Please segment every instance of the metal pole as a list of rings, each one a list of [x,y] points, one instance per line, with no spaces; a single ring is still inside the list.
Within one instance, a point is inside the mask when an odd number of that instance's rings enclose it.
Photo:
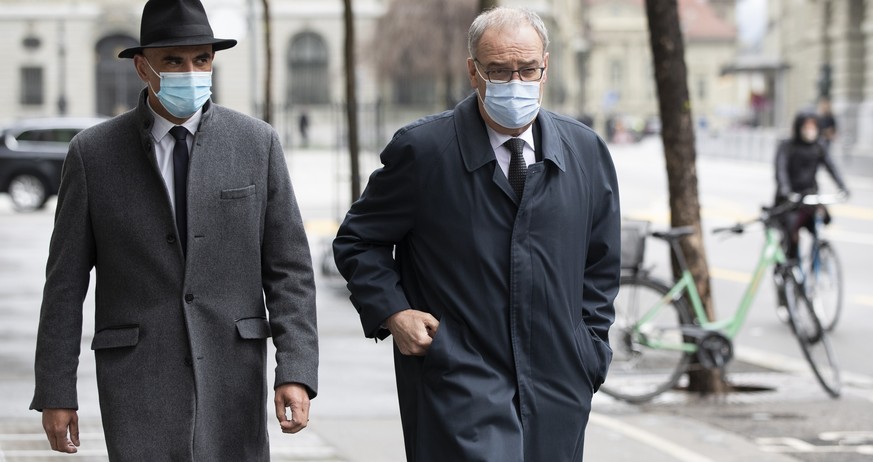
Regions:
[[[65,21],[62,16],[58,23],[58,94],[57,106],[59,115],[66,115],[67,111],[66,88],[66,57],[65,34]]]

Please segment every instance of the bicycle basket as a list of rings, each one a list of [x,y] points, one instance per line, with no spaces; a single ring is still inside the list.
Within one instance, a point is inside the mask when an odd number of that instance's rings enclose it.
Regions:
[[[621,269],[628,270],[638,271],[643,262],[645,251],[645,243],[649,230],[650,222],[639,220],[623,220],[621,226]]]

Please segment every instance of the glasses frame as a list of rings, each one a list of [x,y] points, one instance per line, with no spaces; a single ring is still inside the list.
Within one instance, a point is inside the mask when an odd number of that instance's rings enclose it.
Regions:
[[[536,82],[540,81],[544,78],[546,66],[542,66],[540,67],[526,67],[518,69],[498,69],[487,71],[489,70],[480,70],[480,74],[484,72],[484,76],[487,81],[496,84],[505,84],[511,82],[513,74],[517,74],[521,82]],[[492,80],[490,73],[500,71],[510,71],[509,80]],[[527,80],[522,76],[521,71],[530,70],[532,69],[536,69],[540,71],[539,78]],[[476,58],[473,58],[474,63],[477,64],[477,68],[485,65]]]

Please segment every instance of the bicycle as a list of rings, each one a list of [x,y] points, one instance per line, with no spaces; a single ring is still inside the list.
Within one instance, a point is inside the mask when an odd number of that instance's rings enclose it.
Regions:
[[[809,235],[810,239],[808,256],[800,255],[801,264],[807,278],[806,285],[807,295],[812,303],[824,329],[829,332],[833,330],[838,320],[842,310],[844,289],[840,261],[835,249],[827,239],[822,236],[827,212],[823,206],[838,203],[845,202],[847,195],[842,194],[819,194],[802,196],[797,200],[805,205],[816,207],[814,215],[814,225]]]
[[[798,263],[787,261],[780,239],[779,217],[795,209],[799,204],[789,202],[773,208],[763,208],[760,216],[751,221],[713,230],[717,233],[743,233],[751,224],[764,223],[765,241],[752,277],[735,311],[730,317],[720,320],[710,320],[705,312],[693,278],[679,246],[679,239],[693,233],[692,227],[681,227],[663,231],[649,232],[647,222],[628,222],[623,225],[622,273],[619,293],[615,301],[616,319],[611,331],[613,358],[606,381],[601,388],[607,395],[633,403],[645,402],[676,386],[686,372],[693,356],[705,368],[723,368],[733,357],[732,341],[740,331],[760,285],[773,266],[783,282],[779,288],[786,294],[789,323],[815,376],[828,395],[835,398],[840,395],[841,385],[839,370],[826,333],[807,295],[802,268]],[[681,272],[674,284],[668,284],[651,275],[649,269],[642,267],[645,241],[650,236],[667,242]]]

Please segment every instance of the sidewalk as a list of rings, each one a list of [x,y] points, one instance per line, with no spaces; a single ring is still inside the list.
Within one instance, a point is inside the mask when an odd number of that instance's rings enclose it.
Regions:
[[[732,365],[727,377],[734,385],[765,390],[702,398],[679,391],[667,392],[651,403],[639,406],[618,402],[599,392],[595,397],[586,439],[586,461],[708,462],[873,461],[873,382],[864,377],[847,377],[843,398],[831,401],[807,372],[788,372],[778,360],[762,361],[762,357],[738,351],[738,360]],[[320,395],[313,401],[310,427],[296,435],[282,435],[270,416],[273,462],[401,462],[405,460],[394,379],[391,343],[366,340],[342,282],[319,274],[317,284],[320,348]],[[53,209],[33,214],[13,214],[5,196],[0,202],[0,363],[0,462],[33,462],[67,460],[107,462],[97,404],[93,357],[89,347],[92,324],[93,289],[86,300],[85,331],[80,367],[80,421],[83,431],[81,452],[73,457],[49,451],[37,413],[26,410],[33,387],[32,368],[34,341]],[[306,223],[317,273],[323,248],[333,236],[339,216],[347,210],[347,183],[337,182],[347,167],[333,152],[289,153],[288,162]],[[376,158],[366,157],[361,171],[371,171]]]
[[[829,399],[810,373],[782,371],[747,362],[751,359],[767,366],[761,358],[746,352],[729,367],[728,380],[739,389],[754,390],[710,397],[701,397],[681,391],[667,392],[650,403],[637,406],[617,401],[602,393],[596,394],[586,437],[586,461],[604,462],[645,460],[651,462],[710,462],[869,461],[873,455],[873,382],[863,377],[847,377],[843,396],[837,400]],[[347,337],[339,345],[331,335],[323,335],[322,382],[326,385],[338,380],[356,385],[338,394],[327,390],[315,400],[311,430],[335,449],[335,457],[347,462],[404,462],[399,417],[396,412],[393,384],[385,380],[393,375],[388,344],[366,341],[356,348],[357,340]],[[352,308],[333,296],[342,293],[339,282],[332,282],[332,295],[319,307],[326,316],[319,321],[346,323],[331,317],[344,311],[357,322]],[[362,413],[375,412],[379,415],[334,416],[352,400],[366,399],[382,402],[368,410],[360,409],[363,403],[355,404]],[[349,370],[336,363],[341,356],[348,363],[366,362],[368,377],[346,375]],[[357,387],[372,387],[369,393]]]

